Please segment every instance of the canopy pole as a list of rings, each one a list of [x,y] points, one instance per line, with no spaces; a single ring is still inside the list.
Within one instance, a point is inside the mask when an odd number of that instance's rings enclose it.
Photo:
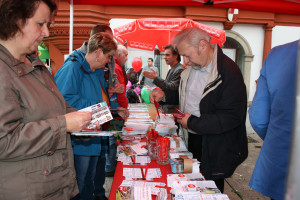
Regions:
[[[73,5],[73,0],[70,0],[70,23],[69,38],[69,54],[71,54],[73,50],[73,12],[74,14]]]

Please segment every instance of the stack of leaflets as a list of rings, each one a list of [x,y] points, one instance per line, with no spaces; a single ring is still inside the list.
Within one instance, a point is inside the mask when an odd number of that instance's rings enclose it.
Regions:
[[[131,157],[126,155],[127,154],[121,153],[118,157],[118,161],[122,162],[124,166],[125,165],[146,165],[151,162],[151,160],[149,156],[134,156],[134,158]]]
[[[134,110],[139,111],[145,111],[146,110],[147,112],[148,109],[146,104],[142,103],[130,103],[128,107],[130,109],[134,111]]]
[[[166,186],[166,184],[162,182],[152,182],[140,181],[124,180],[123,181],[121,184],[121,186],[142,186],[140,185],[145,184],[145,186],[152,188],[156,187],[157,186],[162,187]]]
[[[124,154],[128,156],[139,155],[143,155],[147,154],[148,151],[147,150],[145,147],[146,147],[146,143],[145,142],[141,142],[136,144],[130,145],[126,145],[122,147],[121,148]]]
[[[116,193],[116,200],[152,200],[151,192],[151,188],[142,186],[138,186],[134,187],[130,186],[119,186],[119,187]]]
[[[153,181],[154,178],[159,178],[162,176],[160,168],[149,168],[149,170],[146,166],[146,168],[123,168],[123,175],[125,178],[125,180],[144,180]]]
[[[170,151],[183,152],[188,151],[186,146],[184,142],[181,137],[172,135],[172,137],[170,137]]]
[[[225,194],[194,194],[187,194],[183,193],[184,194],[174,195],[170,198],[173,200],[230,200],[228,196]]]
[[[179,158],[184,156],[185,157],[191,158],[191,159],[193,158],[193,154],[191,152],[187,151],[178,151],[174,149],[172,149],[172,151],[171,149],[169,153],[170,155],[170,159]]]
[[[175,120],[173,116],[174,115],[168,114],[164,115],[160,115],[160,117],[157,117],[155,123],[155,129],[159,134],[160,135],[164,136],[169,135],[176,134],[176,131],[178,127],[175,124]]]
[[[160,114],[160,117],[157,116],[156,119],[156,123],[159,124],[168,124],[173,125],[171,124],[175,125],[175,119],[172,114]]]
[[[167,177],[167,183],[168,187],[172,187],[173,189],[173,184],[174,182],[187,181],[203,181],[205,180],[204,176],[200,173],[194,173],[190,174],[168,174]]]
[[[142,186],[138,186],[134,187],[134,196],[133,200],[152,200],[151,192],[151,188],[145,186],[145,184]]]
[[[157,124],[155,128],[155,130],[160,134],[158,135],[164,136],[168,135],[172,135],[176,134],[176,131],[178,127],[176,126],[178,125],[173,124],[175,125],[169,124]]]
[[[152,196],[150,195],[156,195],[156,200],[167,200],[167,191],[165,188],[161,188],[153,187],[149,186],[148,182],[142,182],[137,185],[133,186],[122,186],[124,185],[119,186],[117,191],[116,194],[116,200],[152,200]],[[135,181],[138,182],[140,181]]]
[[[175,173],[199,173],[200,164],[201,163],[196,160],[198,159],[193,159],[186,157],[181,157],[179,158],[174,158],[170,159],[171,167],[172,172]]]
[[[200,163],[195,159],[191,159],[193,158],[193,154],[187,150],[187,148],[184,142],[181,137],[175,136],[173,135],[170,139],[170,158],[171,168],[173,173],[199,173],[199,169]]]
[[[162,182],[155,182],[137,181],[125,180],[121,183],[121,187],[122,186],[130,187],[134,189],[136,187],[146,187],[151,189],[151,195],[156,195],[157,197],[157,199],[161,200],[166,199],[167,195],[167,190],[165,188],[161,188],[166,186],[166,184]]]
[[[126,121],[123,128],[122,133],[123,136],[143,135],[145,135],[148,130],[155,125],[152,119],[150,118],[146,104],[129,104],[129,116]]]
[[[136,132],[134,133],[138,132],[140,135],[140,133],[144,133],[149,130],[151,125],[152,125],[151,123],[147,123],[143,121],[136,120],[136,122],[132,122],[126,121],[125,123],[122,132],[123,130],[123,135],[129,135],[131,131],[132,132]]]
[[[172,192],[173,199],[178,200],[182,200],[191,199],[191,197],[201,197],[205,199],[210,199],[212,196],[213,194],[216,199],[228,199],[228,195],[223,195],[217,187],[214,181],[177,181],[173,182],[172,187],[171,194]]]
[[[228,196],[221,193],[219,189],[217,187],[214,181],[209,180],[207,182],[201,173],[193,173],[191,174],[168,174],[167,177],[167,181],[168,187],[171,187],[171,199],[176,200],[229,200]]]
[[[138,141],[142,140],[141,139],[146,137],[146,136],[145,132],[140,133],[138,132],[133,133],[135,132],[129,132],[129,135],[122,135],[122,140],[128,140],[133,142]],[[124,134],[124,132],[121,133]]]
[[[212,194],[221,193],[220,191],[215,184],[215,182],[210,180],[208,181],[181,181],[173,182],[172,187],[174,189],[172,193],[176,195],[184,193],[189,194]]]

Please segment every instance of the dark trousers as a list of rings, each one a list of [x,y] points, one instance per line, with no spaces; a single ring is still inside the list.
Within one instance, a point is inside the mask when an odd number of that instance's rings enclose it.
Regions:
[[[218,189],[223,193],[224,193],[224,178],[219,178],[221,179],[215,179],[213,180],[215,183]]]
[[[99,157],[98,162],[96,168],[96,172],[94,178],[94,196],[104,196],[105,194],[104,184],[105,182],[105,166],[106,162],[105,153],[106,152],[102,151]]]
[[[194,158],[195,158],[199,161],[201,162],[202,154],[202,135],[195,134],[191,133],[187,133],[189,134],[188,141],[188,150],[192,153]]]
[[[191,133],[187,133],[189,134],[188,141],[188,149],[192,154],[193,152],[193,157],[197,159],[197,160],[201,162],[202,154],[202,135],[195,134]],[[221,179],[213,179],[213,180],[218,188],[223,194],[224,190],[224,178],[219,178]],[[201,163],[200,164],[201,166]]]

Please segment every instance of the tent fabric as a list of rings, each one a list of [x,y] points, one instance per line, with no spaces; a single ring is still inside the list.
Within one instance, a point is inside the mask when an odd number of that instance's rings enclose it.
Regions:
[[[236,8],[246,10],[260,11],[265,12],[285,14],[300,15],[300,0],[209,0],[214,2],[214,5],[204,5],[208,0],[153,0],[149,1],[141,0],[109,0],[111,1],[103,0],[73,0],[74,5],[78,4],[87,5],[109,5],[144,6],[200,6],[215,7],[232,8]]]
[[[138,19],[134,21],[114,29],[114,35],[116,40],[123,44],[124,44],[126,40],[128,47],[152,51],[157,47],[160,51],[164,51],[163,47],[171,43],[171,40],[175,34],[188,27],[198,27],[207,32],[211,35],[211,43],[217,43],[221,48],[224,43],[226,39],[225,35],[225,31],[199,23],[189,19],[183,18],[145,18],[143,19]]]

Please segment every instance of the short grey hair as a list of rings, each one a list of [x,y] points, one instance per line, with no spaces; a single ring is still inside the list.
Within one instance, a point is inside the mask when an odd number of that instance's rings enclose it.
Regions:
[[[193,27],[191,28],[186,28],[174,36],[172,40],[172,44],[174,45],[175,49],[177,45],[184,41],[187,41],[188,44],[192,46],[197,47],[199,44],[200,40],[206,40],[209,44],[211,40],[211,36],[205,31],[197,27]]]
[[[119,44],[117,47],[116,55],[117,54],[122,53],[128,49],[123,45]]]

